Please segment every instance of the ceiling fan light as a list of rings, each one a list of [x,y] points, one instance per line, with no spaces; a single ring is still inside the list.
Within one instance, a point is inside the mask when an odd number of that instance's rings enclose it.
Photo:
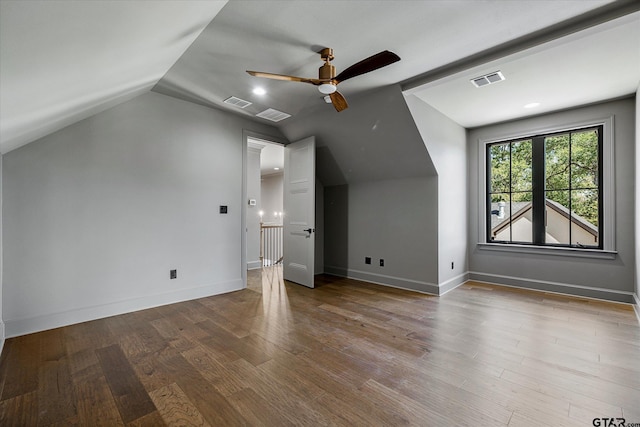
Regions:
[[[325,83],[318,86],[318,90],[323,94],[328,95],[335,92],[337,89],[336,85],[328,83]]]

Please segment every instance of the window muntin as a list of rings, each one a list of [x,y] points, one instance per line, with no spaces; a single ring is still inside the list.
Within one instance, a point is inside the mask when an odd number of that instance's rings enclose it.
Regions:
[[[487,186],[486,192],[487,242],[602,249],[603,210],[602,193],[602,173],[603,125],[486,144]]]

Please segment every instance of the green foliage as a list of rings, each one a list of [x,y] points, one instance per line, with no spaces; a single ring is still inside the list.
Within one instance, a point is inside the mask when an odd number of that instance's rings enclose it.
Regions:
[[[546,137],[544,141],[545,147],[545,190],[548,198],[561,204],[593,224],[598,226],[598,139],[597,130],[591,129]],[[490,190],[492,202],[505,201],[530,201],[532,196],[532,139],[495,144],[489,147],[490,165]]]

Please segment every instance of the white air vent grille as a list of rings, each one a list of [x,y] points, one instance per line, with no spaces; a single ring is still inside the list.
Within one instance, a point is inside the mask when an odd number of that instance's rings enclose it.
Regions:
[[[505,78],[500,71],[496,71],[485,75],[474,78],[470,80],[473,85],[477,87],[481,87],[495,83],[505,80]]]
[[[232,96],[224,100],[224,103],[232,105],[241,108],[245,108],[250,105],[252,105],[252,103],[248,101]]]
[[[291,116],[292,115],[270,108],[268,109],[263,111],[255,115],[258,117],[260,117],[274,122],[278,122]]]

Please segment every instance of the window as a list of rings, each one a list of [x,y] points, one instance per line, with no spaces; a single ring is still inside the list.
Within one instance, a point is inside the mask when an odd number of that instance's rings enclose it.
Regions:
[[[595,249],[603,249],[604,224],[603,219],[603,137],[604,125],[596,125],[490,143],[486,145],[486,241],[492,243]]]

